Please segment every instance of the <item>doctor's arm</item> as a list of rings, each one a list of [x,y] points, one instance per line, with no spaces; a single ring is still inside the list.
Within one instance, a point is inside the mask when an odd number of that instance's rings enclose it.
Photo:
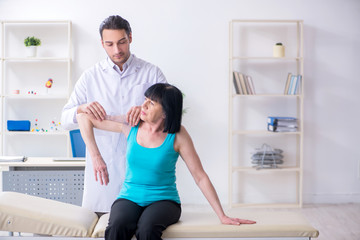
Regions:
[[[109,120],[105,120],[101,121],[94,118],[91,114],[81,113],[76,115],[77,120],[79,125],[80,131],[91,157],[93,164],[93,168],[95,176],[95,180],[98,181],[98,177],[99,175],[100,184],[103,185],[103,184],[107,185],[109,181],[109,178],[106,164],[102,157],[95,140],[94,132],[93,127],[103,130],[116,132],[123,133],[127,136],[129,134],[130,128],[128,125],[118,122]]]
[[[139,123],[140,119],[141,106],[132,106],[128,112],[127,111],[126,118],[126,122],[129,123],[130,126],[135,126]]]
[[[104,120],[106,115],[106,111],[100,103],[95,101],[91,102],[90,103],[87,95],[89,91],[89,79],[94,78],[86,72],[84,72],[76,83],[69,99],[67,103],[64,107],[62,112],[61,121],[63,127],[68,130],[78,128],[76,114],[82,113],[86,113],[91,115],[95,118],[99,120]]]
[[[222,224],[236,225],[245,224],[251,224],[256,223],[255,221],[229,217],[225,214],[215,189],[209,178],[207,174],[204,170],[199,157],[196,151],[190,136],[183,126],[180,131],[176,136],[176,142],[175,146],[178,150],[182,158],[185,162],[195,181],[198,186],[208,201],[220,220]]]
[[[106,112],[102,105],[99,102],[95,101],[94,102],[86,103],[78,106],[77,110],[77,114],[81,113],[85,113],[91,115],[96,119],[100,121],[104,120],[106,116]]]
[[[82,112],[81,108],[83,108],[79,106],[84,106],[87,104],[88,100],[87,96],[88,88],[87,79],[90,77],[85,73],[84,72],[76,83],[68,101],[64,107],[62,112],[61,119],[62,126],[63,128],[68,130],[77,129],[78,127],[76,116],[76,114]]]

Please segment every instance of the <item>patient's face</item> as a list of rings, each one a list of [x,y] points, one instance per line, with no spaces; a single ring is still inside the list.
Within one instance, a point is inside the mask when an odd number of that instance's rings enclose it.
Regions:
[[[127,61],[130,56],[130,44],[132,40],[132,37],[131,33],[127,35],[125,30],[122,29],[120,30],[104,29],[102,35],[102,44],[107,54],[114,63],[119,66],[120,69],[123,70],[122,68],[123,64]]]
[[[153,122],[163,121],[165,118],[165,114],[163,110],[162,105],[158,102],[155,101],[148,98],[145,98],[145,100],[141,107],[140,119],[144,121]]]

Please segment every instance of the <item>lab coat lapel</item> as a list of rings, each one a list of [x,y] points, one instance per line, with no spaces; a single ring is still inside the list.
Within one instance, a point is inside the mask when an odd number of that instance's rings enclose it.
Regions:
[[[138,72],[141,67],[140,62],[139,60],[138,62],[138,58],[134,55],[133,54],[133,58],[132,62],[123,74],[122,77],[123,78],[127,77]]]

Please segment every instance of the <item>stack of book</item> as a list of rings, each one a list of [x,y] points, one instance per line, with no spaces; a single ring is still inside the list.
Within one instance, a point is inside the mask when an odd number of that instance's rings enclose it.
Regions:
[[[273,148],[268,144],[264,144],[259,148],[255,148],[254,151],[251,156],[252,161],[251,162],[256,169],[271,168],[278,168],[279,166],[280,165],[284,163],[282,154],[284,150]]]
[[[300,93],[301,82],[302,80],[302,75],[298,74],[299,75],[293,75],[292,73],[288,73],[288,75],[285,86],[284,93],[286,95],[296,95]]]
[[[251,76],[243,74],[239,72],[234,71],[233,74],[233,82],[236,94],[249,95],[254,95],[255,93],[255,89],[254,84],[252,80]]]
[[[283,117],[273,116],[269,116],[267,119],[267,130],[273,132],[296,132],[298,129],[297,118],[291,117]]]

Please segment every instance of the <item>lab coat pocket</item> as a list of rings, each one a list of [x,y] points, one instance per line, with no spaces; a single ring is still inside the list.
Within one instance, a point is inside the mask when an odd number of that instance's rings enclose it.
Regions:
[[[132,106],[141,106],[144,101],[145,96],[144,94],[147,89],[154,84],[152,83],[142,83],[144,84],[140,84],[133,87],[129,92],[130,99],[133,99],[134,103],[133,101]]]

